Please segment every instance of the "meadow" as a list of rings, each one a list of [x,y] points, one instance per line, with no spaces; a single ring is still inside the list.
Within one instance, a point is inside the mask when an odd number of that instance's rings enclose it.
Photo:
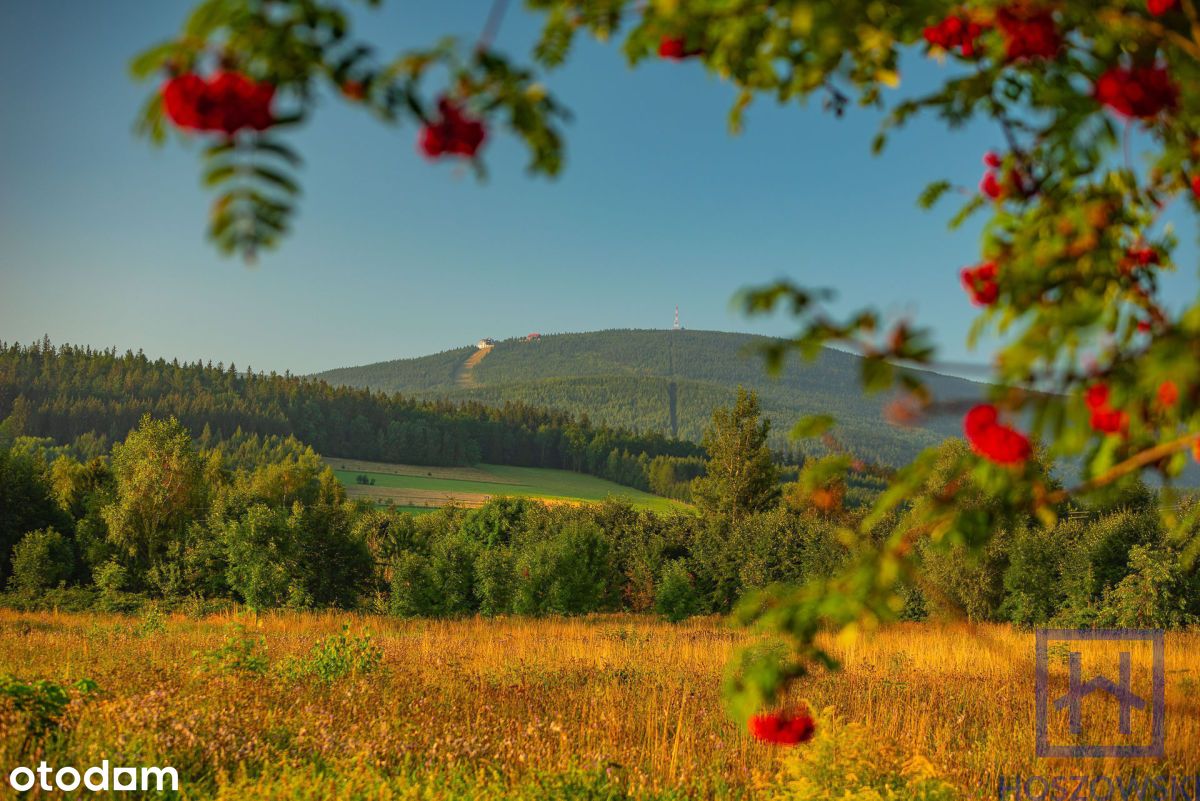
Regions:
[[[1167,635],[1167,757],[1164,761],[1039,760],[1034,757],[1033,636],[1002,625],[902,624],[852,642],[828,643],[844,667],[803,680],[799,695],[819,716],[815,741],[789,750],[751,740],[723,711],[719,688],[726,662],[751,637],[711,617],[673,625],[643,616],[620,615],[545,619],[404,620],[325,613],[214,616],[201,619],[151,614],[138,618],[93,614],[0,612],[0,673],[67,684],[86,676],[100,688],[89,695],[75,691],[63,717],[42,737],[27,741],[29,718],[0,693],[0,763],[9,768],[43,758],[56,765],[151,764],[177,767],[184,799],[735,798],[995,798],[997,774],[1128,774],[1134,770],[1200,772],[1200,668],[1195,659],[1200,633]]]
[[[635,508],[656,511],[676,511],[688,508],[685,504],[589,475],[566,470],[486,464],[470,467],[432,467],[327,458],[327,462],[352,497],[411,507],[437,507],[446,505],[479,506],[491,497],[525,497],[551,502],[578,504],[616,498],[628,503]],[[358,482],[358,476],[365,476],[374,483],[365,485]]]

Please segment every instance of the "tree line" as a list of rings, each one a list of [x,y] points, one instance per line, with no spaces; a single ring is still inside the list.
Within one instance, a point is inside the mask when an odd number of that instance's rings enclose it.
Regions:
[[[60,444],[118,442],[146,415],[176,418],[192,435],[214,442],[237,436],[293,437],[324,455],[389,462],[452,466],[482,462],[575,470],[649,491],[649,464],[657,457],[696,457],[702,452],[697,444],[592,424],[588,418],[518,403],[492,407],[477,403],[414,400],[401,395],[332,386],[319,380],[239,369],[234,365],[153,360],[138,352],[57,346],[45,340],[31,345],[0,344],[0,436],[43,436]]]
[[[151,603],[201,613],[237,604],[255,609],[332,607],[406,616],[581,614],[602,611],[656,612],[670,619],[731,611],[752,591],[828,578],[852,563],[863,544],[848,536],[864,514],[816,462],[805,466],[793,482],[780,484],[753,395],[743,393],[735,405],[716,414],[707,437],[713,457],[693,489],[696,511],[666,514],[639,511],[617,501],[576,507],[500,497],[477,509],[446,508],[420,516],[347,498],[344,488],[310,448],[294,440],[248,437],[203,448],[178,420],[146,418],[108,454],[82,460],[67,449],[22,436],[0,452],[0,580],[4,603],[21,606],[136,611]],[[1142,486],[1082,520],[1067,520],[1048,527],[1034,520],[1012,520],[979,559],[963,541],[944,547],[925,536],[914,544],[922,567],[903,587],[905,617],[941,616],[1056,625],[1179,626],[1200,621],[1200,575],[1184,567],[1179,542],[1165,535],[1154,493]],[[874,528],[872,536],[885,539],[946,492],[937,471],[906,505]],[[954,439],[942,447],[941,463],[952,464],[966,444]],[[982,511],[993,501],[982,495],[971,500]]]

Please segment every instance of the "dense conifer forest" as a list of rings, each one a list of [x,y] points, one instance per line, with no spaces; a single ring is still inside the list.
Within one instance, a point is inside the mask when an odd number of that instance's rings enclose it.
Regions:
[[[123,439],[145,413],[157,418],[174,417],[207,446],[240,435],[294,437],[323,455],[426,465],[467,465],[479,462],[571,469],[648,490],[649,463],[656,457],[697,457],[702,451],[697,445],[656,434],[633,434],[624,430],[591,424],[587,418],[513,401],[498,407],[472,402],[417,400],[390,393],[333,386],[318,379],[240,369],[235,365],[152,360],[140,352],[58,346],[46,340],[30,346],[0,343],[0,416],[10,436],[48,437],[61,446],[81,441],[103,451],[106,444]]]

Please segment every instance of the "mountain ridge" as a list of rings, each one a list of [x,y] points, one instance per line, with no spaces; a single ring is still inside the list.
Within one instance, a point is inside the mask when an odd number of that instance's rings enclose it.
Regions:
[[[463,363],[478,349],[470,345],[420,357],[384,361],[320,372],[312,375],[331,384],[395,392],[424,399],[472,400],[498,406],[513,400],[587,415],[592,421],[698,441],[714,407],[731,402],[738,384],[758,392],[765,416],[773,421],[772,445],[786,448],[786,434],[797,419],[808,414],[833,414],[840,422],[834,433],[840,442],[863,457],[894,465],[905,463],[922,448],[959,433],[959,418],[935,418],[913,428],[898,428],[883,421],[883,410],[891,394],[865,395],[859,384],[861,357],[826,347],[813,363],[790,358],[777,378],[768,376],[762,359],[753,352],[773,339],[761,335],[685,329],[611,329],[500,340],[472,369],[473,388],[458,387],[455,380]],[[914,370],[940,400],[967,401],[984,396],[987,385],[926,370]]]

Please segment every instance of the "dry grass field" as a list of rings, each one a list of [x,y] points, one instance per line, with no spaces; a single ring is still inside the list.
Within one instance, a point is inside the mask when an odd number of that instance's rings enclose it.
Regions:
[[[673,625],[631,615],[545,620],[410,621],[320,614],[189,618],[0,613],[0,674],[69,684],[84,676],[97,682],[101,692],[71,702],[58,726],[32,745],[26,739],[28,718],[0,695],[0,765],[7,770],[45,757],[50,764],[84,766],[101,763],[176,766],[184,799],[717,798],[889,798],[846,789],[876,770],[944,779],[962,798],[996,797],[995,774],[1128,774],[1136,769],[1196,774],[1200,763],[1200,633],[1167,635],[1167,760],[1047,761],[1034,756],[1033,636],[999,626],[905,624],[834,649],[844,661],[843,671],[812,676],[799,693],[820,715],[816,741],[788,750],[754,742],[726,717],[718,689],[727,658],[747,637],[712,619]]]

